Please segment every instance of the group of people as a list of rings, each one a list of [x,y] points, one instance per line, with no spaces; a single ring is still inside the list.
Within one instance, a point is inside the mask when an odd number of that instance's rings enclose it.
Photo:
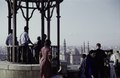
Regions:
[[[105,78],[104,75],[105,77],[104,72],[104,59],[106,58],[106,54],[105,54],[104,50],[101,49],[101,44],[99,43],[96,44],[97,49],[95,50],[90,50],[89,54],[87,55],[83,54],[82,58],[83,57],[84,58],[80,67],[80,74],[81,78]]]
[[[24,27],[24,31],[20,36],[19,41],[15,38],[16,39],[15,42],[16,42],[15,45],[19,45],[19,47],[16,47],[16,51],[14,55],[15,55],[15,61],[19,61],[18,62],[22,61],[23,63],[27,63],[29,59],[28,58],[28,57],[32,55],[30,55],[31,53],[30,54],[29,44],[32,44],[33,46],[33,44],[30,39],[28,33],[29,28],[26,26]],[[6,43],[7,46],[9,46],[11,47],[8,47],[8,61],[13,61],[12,58],[13,55],[11,50],[10,52],[9,50],[12,49],[13,41],[13,31],[11,28],[9,35],[7,36]],[[29,56],[28,55],[29,53]]]
[[[25,26],[24,29],[24,31],[20,36],[19,44],[20,46],[22,57],[23,62],[27,62],[29,60],[28,56],[31,57],[29,48],[29,44],[31,44],[35,46],[33,47],[35,51],[35,57],[36,63],[39,63],[40,65],[40,78],[50,78],[51,72],[51,60],[52,56],[51,45],[51,41],[48,39],[46,39],[46,34],[44,37],[44,42],[43,44],[40,38],[41,37],[37,37],[37,41],[34,45],[31,41],[28,34],[28,30],[29,30],[27,26]],[[101,49],[101,44],[99,43],[96,44],[97,49],[95,50],[90,50],[89,54],[87,55],[84,54],[82,55],[83,59],[82,63],[80,67],[80,78],[105,78],[104,69],[104,63],[105,59],[107,56],[105,53],[105,51]],[[6,40],[6,45],[12,45],[13,43],[13,39],[12,30],[10,30],[10,34],[8,36]],[[119,59],[118,60],[119,62]]]
[[[39,50],[42,48],[47,36],[46,35],[45,33],[44,35],[44,39],[43,37],[44,41],[42,44],[42,41],[39,35],[37,38],[37,42],[33,43],[32,42],[30,39],[29,34],[28,36],[28,31],[29,29],[26,25],[24,28],[24,32],[20,35],[19,40],[19,41],[15,38],[16,39],[15,42],[16,42],[15,45],[19,45],[19,47],[16,46],[17,50],[16,53],[18,54],[14,55],[18,58],[17,59],[19,63],[20,61],[24,63],[28,63],[26,62],[30,61],[32,55],[31,51],[31,47],[32,49],[34,53],[33,53],[35,58],[34,59],[36,60],[33,60],[37,63],[39,63]],[[12,52],[13,38],[13,30],[11,29],[6,39],[6,42],[5,42],[8,47],[8,61],[12,61],[12,54],[13,56]],[[31,44],[31,46],[28,45]]]
[[[50,75],[51,70],[50,72],[51,68],[51,60],[52,56],[51,45],[51,41],[48,39],[46,39],[46,35],[44,35],[44,41],[43,45],[39,36],[37,39],[38,41],[35,43],[33,49],[34,47],[36,54],[35,52],[35,56],[38,64],[39,62],[40,66],[40,78],[50,78],[51,73]],[[32,44],[33,44],[30,39],[28,33],[28,27],[26,26],[24,27],[24,31],[20,36],[20,38],[19,43],[21,47],[20,47],[22,51],[23,55],[23,62],[26,62],[27,60],[27,55],[28,53],[26,52],[30,52],[28,50],[30,42]],[[13,39],[12,30],[11,30],[9,35],[8,36],[6,40],[6,45],[9,46],[7,45],[12,45]]]
[[[82,57],[83,59],[79,69],[80,69],[80,78],[117,78],[117,76],[120,76],[119,73],[120,75],[120,55],[119,51],[113,52],[113,50],[103,50],[101,49],[101,45],[102,44],[98,43],[96,44],[97,48],[96,50],[90,50],[88,54],[89,55],[83,54],[82,53]]]

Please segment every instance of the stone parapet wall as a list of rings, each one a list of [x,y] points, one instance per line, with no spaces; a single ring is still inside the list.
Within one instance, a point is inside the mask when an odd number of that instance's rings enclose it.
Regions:
[[[0,78],[40,78],[40,69],[39,71],[40,67],[39,69],[39,64],[18,64],[4,63],[0,63]]]

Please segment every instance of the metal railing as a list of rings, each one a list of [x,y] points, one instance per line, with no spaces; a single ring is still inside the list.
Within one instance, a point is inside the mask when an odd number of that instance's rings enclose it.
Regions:
[[[35,52],[36,54],[34,47],[35,46],[30,45],[28,46],[14,46],[15,48],[15,53],[13,53],[13,46],[7,46],[7,60],[10,62],[19,63],[32,64],[36,63]],[[52,50],[52,62],[53,66],[57,66],[58,64],[58,57],[59,55],[57,51],[59,51],[57,49],[59,48],[56,46],[51,46]]]

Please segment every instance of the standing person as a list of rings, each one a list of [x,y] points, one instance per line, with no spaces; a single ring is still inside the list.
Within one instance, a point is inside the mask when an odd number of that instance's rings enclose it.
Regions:
[[[37,37],[37,41],[34,45],[35,53],[35,60],[38,65],[39,62],[39,52],[41,49],[41,40],[40,36]]]
[[[96,72],[95,61],[95,57],[96,55],[94,50],[91,50],[87,56],[86,61],[86,66],[85,70],[86,78],[97,78],[95,76]]]
[[[120,55],[119,51],[117,51],[111,55],[110,60],[113,61],[113,65],[116,66],[119,62],[120,64]]]
[[[46,40],[47,36],[46,34],[43,34],[43,36],[41,44],[41,48],[44,47],[44,44]],[[40,55],[40,59],[42,57],[41,52],[39,53]]]
[[[96,72],[97,70],[96,74],[96,78],[104,78],[104,60],[106,56],[105,51],[101,49],[101,44],[99,43],[97,43],[96,46],[97,47],[96,52],[95,62],[96,68]]]
[[[119,51],[117,51],[111,55],[110,59],[113,63],[113,65],[115,69],[116,75],[120,76],[120,55]]]
[[[43,47],[42,46],[41,53],[42,57],[40,56],[38,56],[42,58],[39,59],[40,63],[40,78],[50,78],[51,62],[51,56],[52,58],[51,51],[51,41],[50,40],[46,40]]]
[[[11,29],[9,34],[6,39],[6,42],[5,42],[7,46],[11,46],[9,47],[7,47],[8,52],[8,56],[7,60],[10,61],[12,61],[12,50],[13,38],[13,30]]]
[[[82,54],[82,61],[79,69],[80,71],[80,78],[86,78],[85,74],[86,62],[86,54]]]
[[[7,46],[11,46],[13,43],[13,30],[11,29],[9,34],[6,39],[6,44]]]
[[[29,43],[33,44],[30,39],[28,33],[29,28],[26,26],[24,27],[24,31],[20,36],[20,42],[19,42],[21,46],[22,55],[22,59],[24,63],[27,63],[29,59],[28,60],[29,55],[28,57],[29,53],[30,49],[29,51],[29,44],[28,46]]]

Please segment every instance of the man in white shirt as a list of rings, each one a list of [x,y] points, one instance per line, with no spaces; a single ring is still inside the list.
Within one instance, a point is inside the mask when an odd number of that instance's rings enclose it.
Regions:
[[[30,39],[28,34],[28,30],[29,30],[27,26],[24,27],[24,31],[20,36],[20,45],[28,45],[29,43],[33,44]]]
[[[19,42],[21,46],[21,50],[22,58],[23,63],[28,63],[30,51],[28,44],[30,43],[33,44],[30,39],[28,34],[28,30],[29,30],[27,26],[24,27],[24,32],[20,35],[20,39]]]
[[[113,63],[113,65],[117,65],[115,64],[120,63],[120,54],[118,50],[117,52],[112,54],[110,58],[110,61],[114,62]]]
[[[115,68],[116,75],[120,76],[120,54],[118,50],[117,52],[112,54],[110,58],[110,60]],[[113,72],[112,71],[112,73],[113,73]]]

